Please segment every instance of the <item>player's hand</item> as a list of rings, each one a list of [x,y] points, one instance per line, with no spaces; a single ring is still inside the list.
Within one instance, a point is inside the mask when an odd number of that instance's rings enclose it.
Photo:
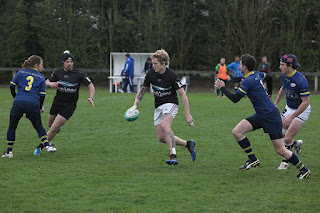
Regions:
[[[58,82],[50,82],[50,87],[55,88],[57,88],[59,84]]]
[[[186,120],[189,126],[192,127],[194,126],[194,121],[191,115],[189,114],[190,115],[186,115]]]
[[[225,84],[222,80],[218,79],[217,81],[216,79],[215,86],[216,87],[220,89],[220,88],[225,87]]]
[[[283,119],[283,126],[284,128],[288,128],[292,122],[294,120],[290,117],[292,116],[288,116],[284,118]]]
[[[136,110],[138,108],[136,107],[138,106],[134,105],[129,109],[133,109]]]
[[[41,109],[40,108],[40,113],[44,113],[44,110],[45,112],[43,105]]]
[[[88,98],[88,100],[92,106],[93,108],[95,106],[93,101],[93,97],[89,97],[91,98]]]

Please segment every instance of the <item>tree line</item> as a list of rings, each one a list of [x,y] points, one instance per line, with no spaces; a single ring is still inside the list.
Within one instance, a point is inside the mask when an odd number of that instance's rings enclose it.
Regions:
[[[1,0],[0,15],[0,67],[19,67],[29,55],[36,54],[44,57],[45,67],[61,67],[60,59],[63,51],[67,49],[75,56],[76,67],[85,68],[109,68],[109,52],[152,52],[161,48],[167,50],[171,58],[170,67],[177,70],[213,70],[221,57],[226,57],[228,64],[234,60],[234,56],[249,53],[255,56],[259,63],[263,55],[267,55],[273,71],[278,71],[279,59],[285,53],[295,54],[302,65],[302,71],[311,72],[317,71],[319,65],[320,51],[319,47],[320,35],[320,17],[319,12],[320,2],[316,0],[228,0],[222,1],[214,0],[79,0]]]

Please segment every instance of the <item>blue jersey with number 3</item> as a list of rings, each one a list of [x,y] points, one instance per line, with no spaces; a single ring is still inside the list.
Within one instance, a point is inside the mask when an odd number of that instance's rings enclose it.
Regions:
[[[23,69],[18,72],[14,77],[10,83],[10,86],[14,87],[18,86],[18,91],[16,96],[14,100],[17,100],[29,102],[39,105],[40,105],[39,98],[39,96],[45,96],[46,93],[45,88],[45,77],[35,69]]]
[[[252,103],[255,110],[257,114],[266,114],[272,111],[276,108],[272,101],[270,99],[264,87],[263,79],[265,78],[266,74],[261,72],[256,71],[252,71],[246,75],[237,92],[242,95],[242,96],[247,95]]]

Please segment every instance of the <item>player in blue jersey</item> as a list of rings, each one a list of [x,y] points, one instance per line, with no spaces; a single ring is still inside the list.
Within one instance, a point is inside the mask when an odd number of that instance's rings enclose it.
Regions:
[[[42,124],[40,111],[43,112],[43,104],[45,97],[46,92],[45,89],[45,80],[44,76],[40,73],[44,67],[42,58],[36,55],[32,55],[26,60],[22,66],[24,69],[20,70],[14,77],[10,83],[10,90],[12,95],[14,99],[10,113],[10,118],[9,127],[7,133],[7,151],[1,157],[8,158],[12,158],[13,154],[12,152],[16,134],[16,129],[21,118],[25,114],[30,121],[37,132],[39,137],[41,141],[39,147],[46,147],[48,152],[54,152],[57,150],[49,145],[46,132]],[[18,92],[15,91],[16,87],[18,87]]]
[[[130,90],[129,93],[132,93],[134,88],[133,84],[134,72],[134,60],[130,55],[128,52],[125,56],[126,58],[126,60],[124,68],[121,73],[122,76],[125,76],[124,83],[122,89],[117,90],[122,93],[126,92],[127,91],[127,87],[128,85],[130,86]]]
[[[243,77],[240,66],[240,60],[239,56],[235,56],[235,61],[231,63],[227,66],[227,70],[233,72],[234,84],[234,90],[235,88],[236,92],[239,87],[243,78]]]
[[[295,150],[298,156],[301,154],[301,149],[303,142],[302,140],[294,140],[294,138],[299,131],[307,120],[311,111],[309,94],[310,96],[308,81],[301,73],[296,70],[300,65],[297,61],[296,56],[291,54],[285,54],[280,60],[280,69],[282,73],[282,86],[279,91],[279,92],[275,103],[276,107],[283,97],[286,96],[286,106],[282,114],[283,120],[283,130],[285,145],[287,149],[291,150]],[[283,159],[278,169],[287,169],[289,165],[287,160]]]
[[[310,170],[303,165],[296,154],[285,148],[282,132],[282,120],[279,111],[270,99],[263,85],[263,78],[267,75],[264,73],[253,71],[256,63],[255,58],[248,54],[241,56],[241,70],[245,78],[240,87],[235,94],[233,94],[227,90],[223,81],[219,80],[215,81],[215,86],[221,89],[227,97],[235,103],[247,94],[255,110],[255,114],[243,120],[233,129],[232,133],[240,146],[247,154],[249,159],[246,163],[239,168],[241,170],[247,170],[252,167],[256,167],[260,165],[260,162],[255,155],[252,148],[249,140],[245,135],[247,132],[263,128],[264,132],[269,134],[271,140],[276,152],[298,168],[300,172],[297,176],[298,179],[308,178],[311,174]]]

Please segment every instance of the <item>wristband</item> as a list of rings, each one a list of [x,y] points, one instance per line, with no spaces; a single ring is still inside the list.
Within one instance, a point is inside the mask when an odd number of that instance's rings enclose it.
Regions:
[[[89,97],[93,100],[94,100],[94,97]]]

